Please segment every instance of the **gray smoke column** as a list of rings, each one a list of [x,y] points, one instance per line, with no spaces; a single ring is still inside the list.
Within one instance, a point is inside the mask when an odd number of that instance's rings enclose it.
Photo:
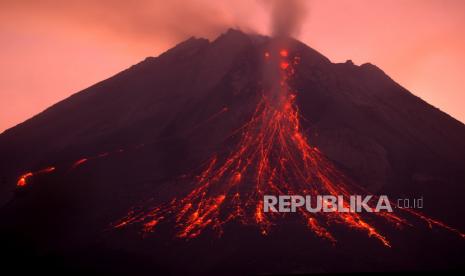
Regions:
[[[300,31],[302,25],[308,13],[308,0],[269,0],[264,3],[271,6],[271,32],[274,37],[292,37],[298,35]]]
[[[264,0],[265,7],[269,8],[271,25],[271,33],[273,38],[267,48],[269,53],[264,64],[263,77],[263,83],[266,91],[268,91],[273,103],[277,108],[281,108],[284,103],[283,99],[286,99],[289,92],[287,85],[281,85],[281,82],[285,77],[286,72],[280,66],[283,61],[287,58],[287,53],[293,51],[290,49],[291,41],[291,37],[298,35],[307,14],[307,5],[308,1],[302,0]],[[280,53],[286,51],[286,55],[284,58]]]

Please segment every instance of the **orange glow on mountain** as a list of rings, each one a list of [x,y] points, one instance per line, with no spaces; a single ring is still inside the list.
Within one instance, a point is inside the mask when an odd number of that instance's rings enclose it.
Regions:
[[[300,123],[301,117],[296,101],[298,94],[292,90],[288,82],[293,76],[300,59],[298,55],[291,56],[288,50],[281,49],[278,56],[278,63],[267,63],[266,66],[275,66],[279,73],[280,78],[276,80],[277,95],[268,91],[262,91],[261,96],[249,121],[232,135],[238,135],[239,141],[226,157],[213,156],[195,181],[195,188],[183,197],[158,206],[131,210],[124,218],[114,224],[113,228],[120,228],[135,223],[143,225],[142,231],[149,234],[164,220],[173,220],[177,229],[176,237],[188,239],[197,237],[207,228],[212,229],[221,234],[223,226],[227,223],[235,221],[247,225],[255,225],[263,235],[269,234],[272,227],[283,217],[283,213],[263,212],[263,195],[328,195],[349,197],[355,194],[368,194],[364,190],[354,183],[339,170],[316,148],[311,145]],[[346,213],[340,212],[324,213],[312,213],[299,210],[296,214],[314,235],[334,243],[338,241],[332,232],[331,225],[337,224],[360,231],[377,240],[386,247],[391,247],[389,240],[378,229],[376,225],[380,222],[388,222],[398,228],[404,226],[412,226],[405,217],[392,213]],[[408,216],[426,222],[430,228],[434,225],[456,233],[463,238],[465,237],[461,232],[443,223],[411,210],[402,210]],[[122,153],[131,148],[120,148],[116,150],[82,158],[72,163],[72,170],[92,160]],[[32,176],[54,171],[56,167],[48,167],[36,172],[26,172],[18,178],[17,187],[25,187]],[[229,107],[223,107],[201,124],[207,123],[224,113],[229,111]],[[133,149],[138,149],[145,145],[141,144]],[[265,52],[265,57],[270,56],[270,52]],[[349,208],[348,203],[344,203],[344,208]]]
[[[49,173],[56,170],[56,167],[52,166],[51,166],[35,172],[29,172],[25,173],[20,176],[19,177],[16,184],[17,187],[23,187],[27,185],[28,184],[28,180],[33,177],[40,174]],[[126,150],[124,149],[118,149],[118,150],[111,152],[103,152],[97,155],[93,156],[85,157],[77,160],[73,162],[70,168],[71,169],[75,169],[78,167],[91,160],[102,158],[104,158],[113,154],[118,153],[122,153]],[[143,145],[145,144],[141,144],[132,149],[139,149],[145,146]],[[227,111],[227,107],[223,108],[221,112],[223,112]]]
[[[75,162],[74,163],[72,166],[73,169],[76,168],[84,163],[88,161],[88,159],[86,158],[82,158],[80,159]]]
[[[199,236],[204,229],[209,228],[222,233],[222,226],[229,222],[234,221],[249,225],[256,225],[263,235],[269,234],[271,228],[283,214],[279,213],[263,213],[263,195],[342,195],[346,197],[364,192],[335,167],[317,148],[311,146],[300,124],[300,115],[295,101],[297,94],[289,88],[288,81],[296,71],[292,65],[297,64],[300,59],[297,55],[290,60],[289,52],[284,49],[279,51],[279,65],[281,78],[278,82],[280,88],[278,101],[274,100],[274,96],[264,91],[250,120],[241,128],[240,141],[226,158],[213,157],[202,173],[197,178],[196,187],[182,199],[174,199],[171,203],[141,211],[132,211],[113,226],[118,228],[135,223],[141,223],[145,233],[154,231],[154,227],[159,224],[161,220],[175,217],[174,221],[178,230],[177,237],[190,239]],[[302,218],[309,229],[317,236],[334,243],[336,239],[331,232],[330,224],[338,224],[361,231],[378,240],[386,247],[391,247],[389,241],[374,225],[380,220],[389,222],[395,226],[410,225],[406,219],[392,213],[372,213],[368,214],[335,212],[331,213],[311,213],[300,210],[297,214]],[[415,213],[415,217],[428,221],[427,218]],[[265,51],[265,57],[269,57],[269,53]]]
[[[286,61],[282,61],[280,64],[280,66],[282,70],[286,70],[289,66],[289,63]]]
[[[25,173],[19,177],[17,183],[17,187],[25,187],[28,183],[28,179],[29,179],[34,176],[41,174],[44,174],[49,173],[55,170],[56,168],[52,166],[51,166],[35,172],[29,172]]]

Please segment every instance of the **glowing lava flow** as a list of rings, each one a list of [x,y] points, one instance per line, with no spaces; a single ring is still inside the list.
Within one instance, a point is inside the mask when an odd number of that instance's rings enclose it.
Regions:
[[[51,166],[44,169],[34,172],[27,172],[23,174],[19,177],[15,186],[21,188],[27,186],[28,182],[28,178],[29,179],[37,175],[42,174],[49,173],[56,170],[56,167],[52,166]],[[125,151],[124,149],[118,149],[117,151],[111,152],[104,152],[97,155],[83,158],[74,161],[70,168],[72,170],[76,169],[77,168],[90,160],[107,157],[111,154],[116,153],[121,153]],[[135,147],[138,149],[144,146],[144,144],[141,144]]]
[[[78,160],[72,165],[72,169],[74,169],[81,165],[89,160],[88,158],[82,158]]]
[[[41,170],[34,172],[29,172],[25,173],[19,177],[17,183],[17,187],[25,187],[28,183],[28,179],[29,179],[34,176],[41,174],[44,174],[49,173],[55,170],[55,167],[48,167]]]
[[[263,213],[263,195],[341,195],[347,197],[362,191],[357,188],[321,154],[318,149],[310,145],[301,127],[299,113],[295,100],[297,96],[289,89],[288,80],[294,72],[293,64],[299,59],[289,60],[288,50],[280,50],[279,55],[279,96],[272,93],[263,93],[249,122],[241,128],[240,141],[234,150],[225,158],[215,156],[196,180],[196,188],[183,198],[173,200],[165,205],[130,211],[128,215],[112,226],[118,228],[135,223],[143,224],[143,232],[151,232],[163,220],[172,220],[178,229],[177,238],[194,238],[207,228],[222,232],[222,226],[229,222],[236,221],[244,224],[257,225],[263,235],[267,234],[278,218],[284,215],[280,213]],[[372,223],[378,219],[389,222],[398,227],[409,224],[406,220],[392,213],[375,213],[367,214],[339,212],[323,213],[311,213],[299,210],[298,214],[313,233],[332,242],[337,241],[328,227],[332,224],[338,224],[362,231],[377,239],[386,246],[390,247],[389,240],[378,231]],[[271,54],[267,52],[264,59],[270,59]],[[411,213],[417,217],[427,221],[419,215]]]

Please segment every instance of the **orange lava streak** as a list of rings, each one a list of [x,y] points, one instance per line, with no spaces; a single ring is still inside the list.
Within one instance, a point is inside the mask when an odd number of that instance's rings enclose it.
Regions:
[[[162,220],[175,216],[175,224],[179,231],[177,236],[183,238],[194,238],[207,228],[215,229],[221,232],[221,228],[225,223],[235,220],[243,224],[257,225],[265,236],[276,220],[284,215],[280,213],[263,213],[263,195],[328,195],[348,197],[360,191],[316,148],[310,145],[304,131],[301,129],[299,111],[295,102],[296,96],[289,88],[288,82],[295,70],[292,65],[297,63],[299,59],[295,58],[290,63],[288,50],[281,50],[279,66],[281,78],[278,83],[280,88],[279,95],[264,93],[258,103],[251,119],[241,128],[240,141],[224,160],[214,157],[197,179],[196,188],[181,200],[173,201],[168,205],[129,214],[114,226],[116,228],[130,224],[140,222],[144,225],[144,232],[150,231]],[[372,225],[374,221],[381,219],[397,226],[409,225],[406,220],[392,213],[375,213],[369,214],[336,212],[314,214],[303,211],[295,213],[302,218],[309,229],[317,236],[336,243],[336,239],[328,229],[333,222],[350,228],[366,232],[368,236],[377,239],[386,247],[391,246],[388,240]],[[431,223],[439,224],[424,217],[416,216]],[[266,52],[264,57],[268,58],[270,54]]]
[[[27,185],[27,181],[32,177],[39,174],[49,173],[57,169],[53,166],[51,166],[35,172],[27,172],[19,176],[19,177],[16,184],[17,187],[23,187]],[[120,153],[126,151],[123,149],[118,149],[118,150],[111,153],[109,152],[103,152],[95,156],[87,157],[74,161],[70,168],[70,169],[74,169],[89,161],[89,160],[106,157],[114,153]],[[134,149],[138,149],[144,146],[144,144],[140,144]],[[223,112],[227,111],[227,110],[226,106],[222,111]]]
[[[51,166],[35,172],[29,172],[25,173],[19,177],[17,183],[17,187],[25,187],[28,183],[27,184],[28,179],[32,177],[40,174],[44,174],[49,173],[55,170],[55,167]]]
[[[80,159],[73,163],[75,164],[72,165],[72,169],[74,169],[86,162],[88,161],[88,158],[84,158]]]
[[[465,238],[465,234],[460,231],[456,229],[437,220],[427,217],[424,215],[416,211],[409,209],[404,209],[404,211],[405,211],[412,214],[413,215],[420,218],[428,224],[429,228],[432,228],[434,224],[435,225],[442,228],[446,229],[457,234],[462,238]]]

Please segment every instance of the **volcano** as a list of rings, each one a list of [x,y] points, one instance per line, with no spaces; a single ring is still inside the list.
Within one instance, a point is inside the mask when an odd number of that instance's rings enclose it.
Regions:
[[[463,269],[464,238],[463,201],[465,174],[465,125],[403,89],[373,64],[335,63],[297,40],[278,43],[277,39],[230,30],[211,42],[205,39],[191,38],[155,58],[149,58],[110,78],[71,96],[32,118],[0,135],[0,197],[1,239],[12,254],[7,257],[35,263],[40,267],[69,271],[151,274],[158,272],[177,274],[194,273],[306,273],[401,270]],[[385,194],[392,198],[422,198],[425,208],[370,215],[351,214],[311,215],[305,212],[285,215],[264,214],[261,209],[264,194],[344,194]]]

